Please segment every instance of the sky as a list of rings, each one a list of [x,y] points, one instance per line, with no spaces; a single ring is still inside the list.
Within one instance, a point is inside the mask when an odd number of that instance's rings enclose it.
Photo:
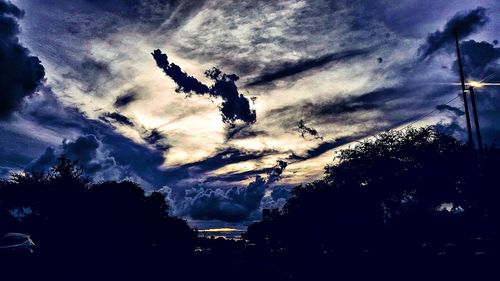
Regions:
[[[290,195],[290,188],[322,177],[324,166],[333,162],[338,151],[382,131],[413,126],[433,125],[438,129],[463,140],[466,136],[465,124],[453,38],[453,28],[459,28],[467,81],[500,82],[500,20],[500,2],[493,0],[403,0],[371,0],[337,1],[315,0],[252,1],[202,0],[72,0],[0,0],[0,91],[0,177],[25,169],[39,171],[54,165],[62,153],[83,165],[87,176],[97,180],[132,180],[141,184],[147,192],[160,190],[172,208],[172,213],[185,218],[195,227],[242,227],[260,218],[262,208],[280,208]],[[494,144],[500,135],[499,121],[500,91],[494,86],[476,89],[482,131],[486,144]]]

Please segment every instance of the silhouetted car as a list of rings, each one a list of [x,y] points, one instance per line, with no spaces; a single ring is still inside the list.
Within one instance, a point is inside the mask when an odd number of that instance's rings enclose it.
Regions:
[[[24,252],[33,253],[34,251],[35,243],[31,239],[29,235],[20,233],[6,233],[0,240],[0,252]]]

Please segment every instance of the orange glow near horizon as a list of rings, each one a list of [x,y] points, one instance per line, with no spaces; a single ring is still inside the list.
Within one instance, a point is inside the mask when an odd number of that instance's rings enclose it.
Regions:
[[[214,228],[210,229],[198,230],[198,232],[205,232],[209,233],[214,232],[234,232],[243,231],[238,229],[232,228]]]

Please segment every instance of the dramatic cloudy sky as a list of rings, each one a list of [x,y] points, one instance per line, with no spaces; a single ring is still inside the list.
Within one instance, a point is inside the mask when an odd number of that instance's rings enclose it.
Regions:
[[[141,183],[146,190],[161,190],[177,214],[202,227],[206,225],[235,226],[258,218],[262,207],[280,207],[288,196],[289,187],[322,177],[323,166],[332,162],[337,150],[386,129],[432,124],[459,138],[464,138],[464,117],[458,81],[452,34],[455,27],[459,27],[468,80],[500,81],[499,4],[498,0],[369,0],[340,1],[326,0],[239,1],[217,0],[12,0],[0,0],[0,176],[6,177],[10,172],[23,169],[41,170],[54,164],[58,155],[65,154],[81,163],[89,176],[97,180],[128,179]],[[486,141],[492,144],[500,135],[500,92],[494,86],[477,89],[481,123]]]

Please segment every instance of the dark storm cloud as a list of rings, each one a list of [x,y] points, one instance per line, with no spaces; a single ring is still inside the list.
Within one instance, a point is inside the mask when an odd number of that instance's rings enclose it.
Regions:
[[[229,222],[239,222],[247,220],[250,216],[259,206],[265,191],[265,180],[259,176],[245,188],[234,187],[228,190],[218,189],[191,189],[186,191],[186,210],[180,214],[189,216],[194,219],[205,220],[219,220]]]
[[[479,42],[472,40],[461,42],[461,47],[465,73],[468,80],[484,80],[484,82],[496,82],[500,80],[500,49],[487,42]],[[479,113],[479,119],[483,140],[486,145],[490,145],[500,139],[500,131],[498,126],[498,122],[500,115],[498,111],[499,98],[500,91],[498,87],[487,87],[476,89],[476,100]],[[439,105],[436,109],[453,113],[447,117],[451,120],[436,124],[434,127],[439,131],[462,140],[466,140],[467,132],[464,126],[464,117],[463,106],[459,101],[459,107],[447,105]],[[455,60],[450,68],[458,77],[458,70],[457,63]]]
[[[1,2],[0,0],[0,13],[2,16],[5,15],[11,15],[17,18],[20,18],[24,16],[24,11],[23,11],[16,6],[11,3],[10,1],[6,1],[2,0]]]
[[[240,120],[248,124],[254,123],[256,120],[256,111],[250,108],[250,102],[246,97],[239,93],[235,82],[240,78],[234,74],[224,74],[218,68],[213,68],[206,71],[205,75],[215,81],[215,83],[210,89],[213,96],[220,96],[223,100],[221,108],[224,123],[234,124],[235,121]]]
[[[289,157],[290,160],[295,161],[302,161],[318,157],[327,152],[331,150],[336,148],[353,141],[353,140],[358,139],[355,137],[351,137],[347,138],[343,138],[332,141],[326,141],[320,144],[316,147],[308,150],[303,154],[299,155],[292,153]]]
[[[131,140],[114,131],[112,127],[98,120],[89,119],[77,109],[63,106],[49,89],[43,89],[43,93],[35,99],[31,100],[23,110],[24,117],[33,124],[34,128],[42,127],[61,136],[78,134],[86,138],[79,140],[78,144],[88,144],[81,147],[87,147],[86,152],[78,157],[86,159],[93,155],[91,147],[99,146],[96,153],[97,158],[89,162],[88,168],[97,172],[98,165],[90,165],[97,159],[101,169],[109,163],[111,159],[116,162],[116,166],[107,169],[103,176],[118,179],[129,178],[140,183],[147,189],[163,186],[167,180],[167,174],[159,168],[165,161],[162,151],[148,148]],[[55,148],[55,152],[67,151],[70,155],[78,156],[75,141],[66,141],[66,144]],[[92,140],[97,139],[97,144]]]
[[[459,13],[452,17],[446,24],[443,30],[439,30],[428,35],[424,44],[419,49],[419,55],[421,59],[425,59],[441,49],[448,46],[454,42],[454,33],[456,29],[461,38],[467,37],[477,31],[487,23],[489,19],[486,14],[487,10],[481,6],[475,9],[467,12]]]
[[[500,48],[495,48],[495,46],[487,42],[477,42],[473,40],[469,40],[461,43],[464,66],[465,73],[468,79],[475,80],[484,80],[484,82],[500,82]],[[475,92],[476,94],[477,107],[479,112],[479,121],[484,142],[489,145],[500,140],[500,129],[498,123],[500,119],[500,114],[498,108],[500,101],[500,88],[496,86],[488,86],[481,88],[476,88]],[[446,129],[455,131],[457,135],[466,130],[462,129],[457,128],[456,124],[464,125],[456,116],[452,121],[446,128]],[[452,69],[457,74],[457,68],[455,65]]]
[[[123,55],[113,57],[111,61],[101,61],[98,57],[102,52],[102,47],[94,51],[89,46],[95,46],[96,42],[103,43],[118,51],[123,48],[123,43],[130,44],[127,40],[121,41],[123,33],[148,36],[154,41],[161,41],[189,19],[203,6],[204,0],[195,1],[183,0],[166,1],[162,0],[104,0],[100,1],[86,0],[22,0],[17,3],[29,12],[29,18],[24,23],[23,27],[26,34],[24,38],[31,49],[55,66],[64,66],[63,70],[68,70],[65,76],[78,81],[77,87],[86,92],[103,95],[119,81],[129,80],[130,67],[118,67],[112,69],[105,65],[117,66],[125,61],[130,61],[131,57]],[[59,77],[50,81],[65,89],[75,87],[75,82]],[[116,36],[120,42],[108,40]],[[113,75],[109,77],[108,70],[113,70]],[[88,57],[92,61],[86,61]]]
[[[323,137],[319,134],[317,130],[311,127],[306,126],[304,120],[301,119],[298,123],[297,126],[302,137],[303,138],[305,139],[306,137],[304,136],[309,135],[316,139],[320,139],[323,140]]]
[[[20,107],[24,98],[31,95],[35,91],[42,81],[45,75],[44,68],[38,58],[30,55],[29,50],[21,45],[18,38],[20,31],[17,20],[23,17],[24,12],[19,9],[11,3],[3,0],[0,0],[0,118],[5,118]]]
[[[267,197],[264,197],[261,203],[261,208],[264,209],[281,209],[285,204],[288,199],[292,197],[291,190],[289,187],[274,187],[271,193],[271,196]]]
[[[63,74],[63,78],[78,80],[84,84],[84,91],[89,92],[97,92],[103,84],[107,82],[111,79],[113,75],[112,75],[109,63],[102,61],[97,60],[87,57],[76,63],[74,71],[67,73]],[[103,94],[102,92],[97,94]]]
[[[223,100],[221,110],[224,123],[234,123],[237,119],[248,123],[253,123],[256,119],[255,111],[250,109],[250,104],[249,100],[239,93],[236,84],[239,77],[233,74],[228,75],[215,68],[206,71],[205,75],[215,81],[215,84],[210,88],[199,81],[195,78],[186,74],[175,63],[169,63],[168,58],[166,54],[162,54],[160,50],[155,50],[152,54],[157,64],[164,72],[168,76],[173,79],[177,86],[176,91],[188,94],[194,93],[199,95],[203,95],[207,94],[216,97],[222,97]]]
[[[212,79],[215,83],[210,88],[195,78],[183,72],[179,66],[168,61],[168,56],[159,50],[155,50],[152,55],[155,60],[158,67],[177,84],[176,92],[181,92],[189,95],[193,93],[200,95],[209,95],[213,97],[218,97],[222,98],[222,104],[220,109],[224,123],[233,124],[239,120],[249,124],[256,122],[256,112],[250,108],[250,101],[239,92],[235,82],[240,78],[234,74],[224,74],[218,68],[213,68],[205,72],[206,77]]]
[[[277,119],[281,116],[289,116],[281,120],[282,125],[291,129],[295,129],[297,125],[294,112],[300,112],[304,118],[315,120],[316,123],[325,125],[338,124],[354,126],[354,125],[363,127],[358,131],[344,136],[340,131],[338,139],[324,141],[317,146],[301,154],[293,152],[289,157],[289,161],[298,162],[318,157],[327,152],[354,141],[368,137],[380,132],[412,122],[433,109],[428,104],[443,103],[443,97],[449,97],[450,86],[434,86],[430,88],[426,85],[403,85],[396,87],[379,89],[355,96],[340,98],[326,101],[308,102],[296,105],[287,106],[271,110],[267,118],[273,118]]]
[[[163,134],[156,129],[152,129],[144,139],[146,142],[152,145],[157,149],[164,151],[168,150],[171,146],[171,145],[167,143],[165,136],[161,135]]]
[[[437,105],[443,103],[456,86],[444,85],[433,85],[410,82],[388,88],[382,88],[369,92],[356,95],[328,100],[312,100],[304,102],[270,110],[265,117],[275,120],[288,130],[296,130],[297,111],[304,120],[314,120],[315,124],[322,125],[340,124],[342,126],[356,126],[362,130],[355,134],[361,138],[367,133],[372,134],[414,121],[430,111]]]
[[[455,117],[450,123],[439,122],[439,123],[432,126],[435,130],[439,132],[447,135],[452,136],[458,139],[466,139],[467,133],[467,131],[459,124],[459,120]]]
[[[117,97],[114,103],[114,105],[116,108],[120,108],[125,107],[131,103],[137,100],[137,93],[133,91],[129,91],[124,94],[120,96]]]
[[[259,216],[259,207],[267,189],[270,185],[278,181],[287,165],[285,161],[278,161],[277,165],[270,170],[267,179],[260,176],[256,176],[254,181],[245,187],[235,187],[228,189],[215,189],[195,188],[186,190],[185,196],[183,200],[179,205],[177,211],[184,215],[187,215],[194,219],[207,220],[220,220],[230,222],[239,222],[247,220],[252,216]]]
[[[129,177],[134,180],[138,181],[148,188],[163,186],[167,180],[167,174],[159,168],[164,163],[165,159],[162,152],[169,147],[165,139],[153,138],[156,142],[150,143],[152,147],[139,144],[115,131],[113,127],[98,120],[91,120],[76,108],[66,107],[60,103],[50,89],[45,88],[40,96],[30,101],[24,111],[27,118],[39,126],[50,130],[62,136],[77,133],[81,135],[93,135],[97,136],[102,144],[102,149],[107,151],[110,157],[114,158],[119,168],[120,175],[116,178],[125,178]],[[146,136],[155,135],[152,131]]]
[[[322,67],[333,62],[345,61],[352,58],[368,54],[368,50],[349,50],[349,51],[330,53],[317,58],[300,60],[296,62],[288,62],[272,67],[256,78],[251,82],[246,85],[248,86],[255,86],[269,83],[281,79],[289,77],[308,71]]]
[[[88,135],[77,138],[75,141],[66,141],[68,140],[63,141],[63,148],[68,157],[84,162],[87,162],[93,159],[96,155],[96,151],[100,144],[95,135]]]
[[[134,125],[134,123],[127,117],[119,113],[115,112],[109,112],[102,114],[99,118],[104,121],[112,123],[116,122],[122,125],[130,126],[133,127]]]
[[[485,82],[492,81],[498,81],[500,78],[500,73],[498,73],[500,66],[497,61],[500,59],[500,48],[495,48],[495,46],[487,42],[477,42],[473,40],[469,40],[461,43],[461,48],[463,60],[464,71],[467,76],[477,80],[482,80],[486,78]],[[454,63],[453,70],[458,74],[458,63]]]
[[[43,171],[48,169],[55,165],[61,155],[64,155],[70,159],[78,162],[82,167],[86,175],[91,176],[98,172],[108,169],[116,165],[115,159],[106,155],[101,155],[98,150],[103,144],[93,135],[80,136],[75,141],[64,140],[60,148],[57,150],[51,147],[47,148],[45,152],[31,163],[28,168],[37,171]]]
[[[224,183],[233,182],[238,182],[252,178],[260,174],[267,174],[271,172],[272,168],[264,168],[262,169],[256,169],[242,172],[226,173],[222,175],[212,176],[206,178],[204,182],[204,183],[219,182],[226,182]]]
[[[231,126],[231,125],[226,128],[226,141],[229,140],[241,139],[254,138],[258,136],[268,136],[268,132],[261,130],[256,130],[246,124],[238,124]]]
[[[464,115],[464,113],[461,109],[451,106],[443,104],[437,106],[436,109],[440,111],[448,111],[453,113],[454,114],[458,116],[460,116]]]
[[[162,69],[164,73],[172,79],[177,85],[176,92],[180,92],[188,94],[194,93],[200,95],[209,94],[210,91],[208,87],[198,80],[182,71],[180,67],[174,63],[170,63],[166,54],[163,54],[160,50],[156,50],[151,54],[155,60],[158,67]]]
[[[269,155],[277,153],[273,150],[251,151],[231,147],[221,148],[213,155],[205,159],[171,168],[166,171],[170,178],[168,179],[174,182],[184,179],[195,178],[195,177],[221,168],[228,165],[251,160],[257,160]]]
[[[207,60],[214,61],[241,75],[245,82],[270,83],[264,80],[260,81],[259,77],[273,80],[288,78],[316,68],[328,66],[330,59],[335,60],[335,54],[342,54],[342,50],[362,49],[377,43],[388,44],[385,36],[388,32],[387,28],[375,19],[384,19],[388,25],[393,25],[399,13],[388,14],[383,11],[402,6],[407,3],[385,3],[388,1],[368,1],[356,0],[352,1],[306,0],[304,1],[291,1],[295,4],[286,3],[282,1],[218,1],[216,5],[206,5],[215,11],[213,15],[207,14],[201,17],[202,23],[191,33],[185,35],[179,50],[203,61]],[[414,17],[414,9],[410,9],[405,19],[415,19],[410,26],[416,29],[419,17]],[[408,31],[410,25],[401,22],[401,30]],[[291,54],[298,55],[299,60],[290,61]],[[254,80],[246,80],[250,76]],[[395,41],[395,36],[389,41]]]
[[[273,183],[279,181],[283,172],[286,168],[288,164],[287,162],[280,160],[278,160],[277,164],[269,173],[268,179],[268,183]]]
[[[155,129],[154,128],[146,139],[148,143],[153,144],[163,139],[164,138],[158,130]]]
[[[366,111],[383,109],[389,101],[401,98],[408,94],[411,90],[404,87],[395,87],[391,88],[383,88],[356,96],[347,97],[324,101],[308,101],[300,104],[290,105],[270,110],[269,114],[266,118],[278,118],[281,116],[294,116],[298,111],[306,118],[324,122],[330,122],[335,119],[340,118],[345,118],[345,114],[356,113],[360,113]],[[291,120],[285,125],[296,128],[297,124],[295,120]]]
[[[52,147],[48,147],[44,152],[44,153],[34,160],[28,165],[28,169],[31,170],[39,172],[41,171],[45,171],[49,169],[54,166],[57,162],[57,157],[55,149]]]
[[[110,73],[109,65],[105,62],[96,60],[91,58],[86,58],[81,62],[80,67],[80,69],[83,73],[85,76],[89,76],[93,74],[104,74],[109,75]]]

